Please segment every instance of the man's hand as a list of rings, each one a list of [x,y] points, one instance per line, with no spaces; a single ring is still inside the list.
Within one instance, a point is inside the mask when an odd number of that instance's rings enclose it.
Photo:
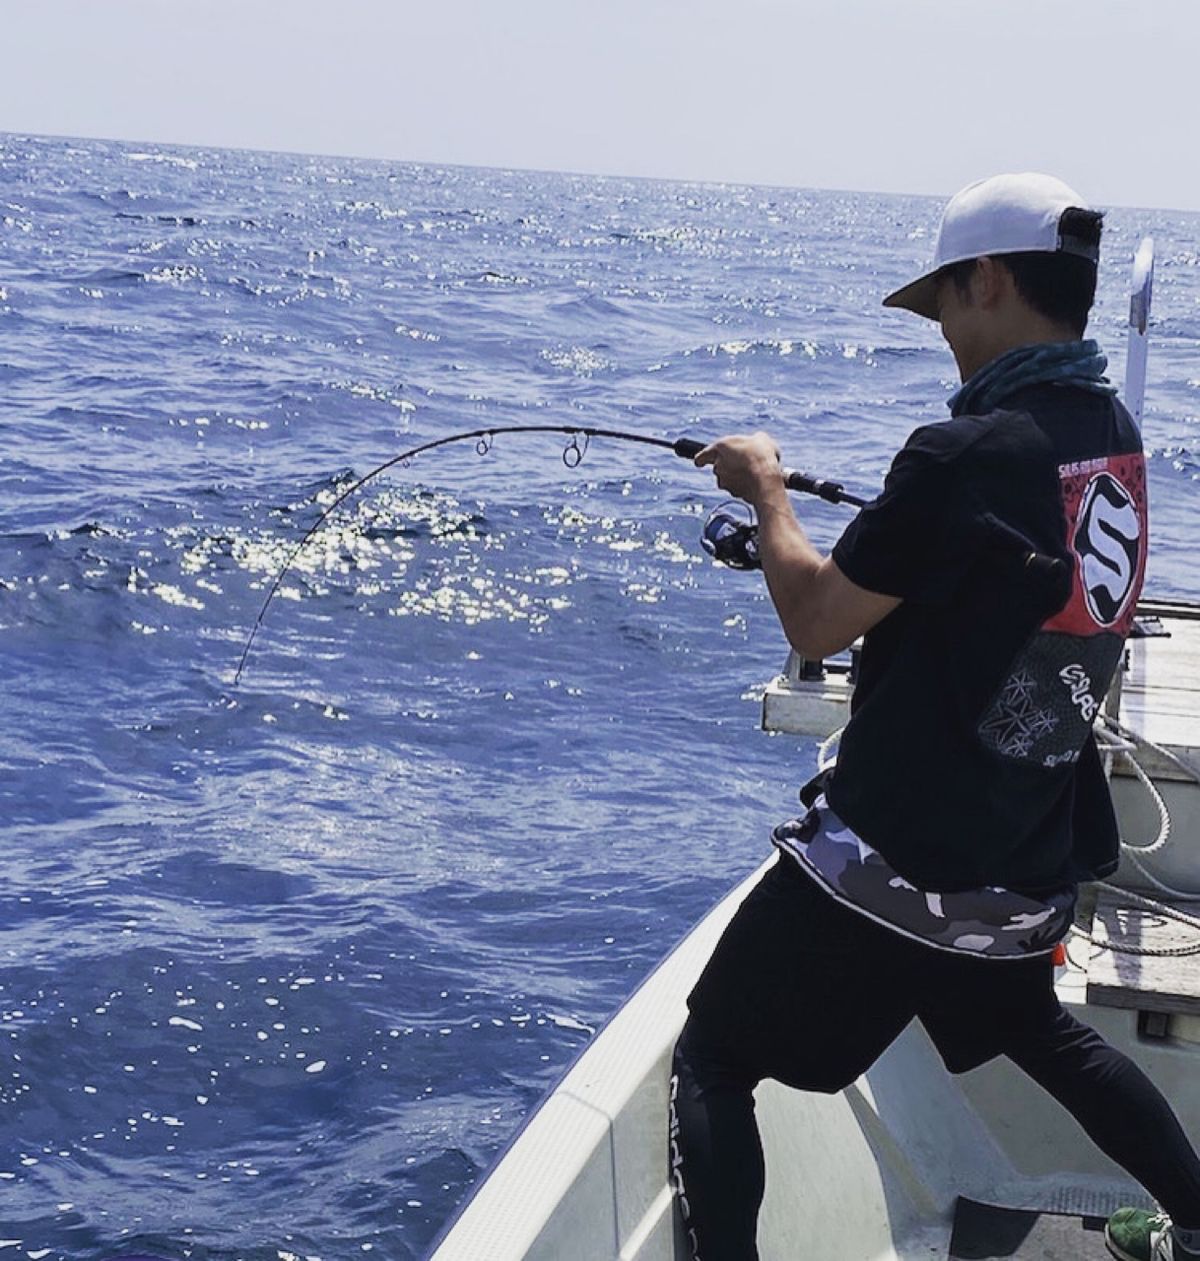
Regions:
[[[758,516],[760,556],[770,595],[789,643],[802,655],[816,661],[846,647],[901,604],[899,598],[865,590],[845,576],[831,557],[823,558],[810,543],[796,518],[783,479],[778,448],[768,434],[761,432],[752,435],[723,437],[695,456],[695,465],[713,467],[719,487],[752,504]]]
[[[696,467],[712,466],[719,487],[757,507],[770,491],[782,489],[782,473],[779,448],[767,433],[760,431],[752,435],[724,436],[703,449],[694,459]]]

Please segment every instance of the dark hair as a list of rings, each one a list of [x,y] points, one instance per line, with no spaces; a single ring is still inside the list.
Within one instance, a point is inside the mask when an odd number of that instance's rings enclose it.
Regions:
[[[1077,336],[1082,338],[1095,297],[1097,274],[1097,261],[1080,253],[1061,250],[1057,252],[1020,252],[992,256],[1012,273],[1018,294],[1038,313],[1073,330]],[[1088,251],[1097,257],[1103,221],[1103,212],[1068,207],[1060,218],[1059,233],[1070,249]],[[944,273],[953,280],[960,293],[967,293],[975,259],[949,264]]]

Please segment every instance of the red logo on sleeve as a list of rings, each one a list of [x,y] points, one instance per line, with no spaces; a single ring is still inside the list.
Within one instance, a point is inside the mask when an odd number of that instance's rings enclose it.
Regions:
[[[1075,560],[1070,598],[1062,609],[1042,627],[1046,630],[1084,636],[1107,632],[1128,634],[1144,576],[1148,537],[1146,479],[1143,455],[1136,453],[1061,465],[1059,471],[1067,542]]]

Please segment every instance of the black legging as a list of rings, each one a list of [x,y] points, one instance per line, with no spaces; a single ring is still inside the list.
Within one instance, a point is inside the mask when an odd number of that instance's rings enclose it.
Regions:
[[[1095,1031],[1063,1010],[1053,1024],[1005,1046],[1005,1055],[1070,1111],[1099,1149],[1130,1173],[1158,1202],[1179,1227],[1200,1228],[1200,1162],[1165,1097],[1129,1058],[1110,1046]],[[689,1021],[676,1047],[671,1092],[671,1170],[696,1261],[757,1261],[756,1224],[764,1187],[763,1153],[754,1114],[753,1088],[758,1081],[726,1063],[715,1044],[707,1045],[694,1019]]]
[[[1107,1043],[1096,1031],[1064,1010],[1056,1023],[1043,1034],[1023,1036],[1017,1044],[1005,1048],[1006,1055],[1073,1115],[1097,1147],[1143,1186],[1182,1229],[1200,1227],[1200,1162],[1166,1098],[1133,1061]]]

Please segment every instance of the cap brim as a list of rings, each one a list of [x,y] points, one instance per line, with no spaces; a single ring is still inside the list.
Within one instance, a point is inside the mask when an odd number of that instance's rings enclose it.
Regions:
[[[934,321],[938,320],[937,285],[938,269],[911,282],[886,297],[883,301],[884,307],[903,308]]]

